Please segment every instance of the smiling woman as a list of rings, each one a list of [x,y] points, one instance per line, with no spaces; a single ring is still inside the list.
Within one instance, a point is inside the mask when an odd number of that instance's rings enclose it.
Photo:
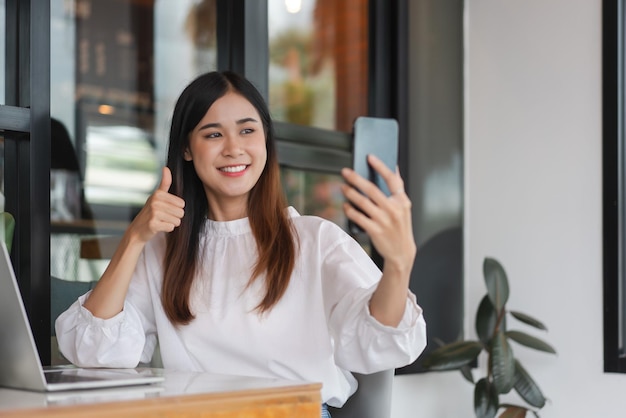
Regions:
[[[111,262],[93,290],[80,298],[55,321],[60,350],[75,364],[97,367],[132,367],[151,358],[158,340],[164,368],[323,382],[322,402],[340,408],[357,389],[353,372],[369,374],[409,364],[414,361],[426,345],[425,322],[415,295],[407,289],[416,251],[411,225],[411,202],[405,193],[386,196],[376,185],[349,168],[342,169],[345,215],[367,232],[385,263],[382,272],[353,238],[332,222],[314,216],[302,216],[287,205],[281,186],[272,118],[262,96],[250,81],[232,71],[209,72],[196,78],[183,90],[174,108],[169,139],[167,163],[159,186],[125,232]],[[368,161],[392,191],[403,187],[402,177],[372,156]]]
[[[78,219],[72,233],[120,236],[118,227],[108,228],[113,223],[127,225],[157,182],[164,160],[170,112],[181,88],[198,74],[219,68],[232,70],[252,80],[266,99],[272,95],[269,85],[276,80],[279,94],[300,101],[278,103],[277,114],[289,116],[284,121],[304,120],[313,114],[313,124],[304,127],[307,134],[293,133],[294,124],[283,122],[278,143],[281,168],[294,174],[284,182],[297,185],[289,191],[301,210],[334,218],[343,227],[340,167],[350,164],[350,123],[357,114],[406,118],[405,23],[407,1],[306,1],[291,9],[290,18],[307,17],[306,44],[293,45],[289,35],[279,37],[289,44],[283,49],[268,33],[277,28],[275,5],[287,14],[284,0],[234,1],[198,0],[157,1],[113,0],[52,0],[41,7],[33,0],[0,0],[0,18],[7,25],[0,35],[0,47],[6,45],[0,80],[17,80],[13,83],[0,83],[4,104],[0,117],[7,151],[4,169],[7,201],[18,218],[15,263],[23,283],[23,291],[32,301],[33,326],[43,362],[49,364],[50,331],[48,326],[50,313],[50,257],[48,187],[48,119],[51,114],[68,128],[83,175],[89,179],[88,193],[94,220]],[[64,270],[63,280],[94,280],[106,266],[107,260],[80,262],[78,278]],[[295,60],[293,52],[273,58],[274,45],[279,53],[294,50],[315,56],[315,68],[302,66],[300,74],[308,77],[305,88],[291,81],[298,77],[296,65],[314,62]],[[29,190],[19,186],[21,179],[30,179],[34,187]],[[136,138],[121,134],[117,128],[131,128]],[[315,104],[315,113],[308,112],[307,103]],[[31,148],[24,140],[30,130]],[[309,48],[311,39],[315,40],[315,51]],[[296,193],[301,183],[306,193]]]
[[[238,93],[228,92],[214,103],[191,133],[188,146],[184,153],[184,160],[192,162],[196,172],[203,185],[207,197],[210,217],[215,220],[223,221],[246,217],[246,204],[249,192],[256,183],[265,167],[267,159],[265,130],[258,111],[245,97]]]

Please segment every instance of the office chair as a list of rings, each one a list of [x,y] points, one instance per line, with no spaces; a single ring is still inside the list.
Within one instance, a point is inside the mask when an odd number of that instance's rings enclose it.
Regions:
[[[70,363],[60,354],[56,338],[55,327],[56,318],[82,295],[94,287],[96,283],[95,281],[90,282],[70,281],[51,276],[51,309],[50,324],[51,346],[51,365],[61,365]]]
[[[333,418],[389,418],[391,415],[391,406],[392,388],[395,370],[391,369],[371,374],[363,374],[353,373],[358,382],[358,388],[355,394],[353,394],[342,408],[329,407],[329,411]]]
[[[51,331],[51,335],[55,337],[55,329],[54,325],[56,318],[74,303],[79,297],[95,287],[96,281],[85,282],[77,281],[68,281],[52,276],[51,279],[51,321],[50,325]]]

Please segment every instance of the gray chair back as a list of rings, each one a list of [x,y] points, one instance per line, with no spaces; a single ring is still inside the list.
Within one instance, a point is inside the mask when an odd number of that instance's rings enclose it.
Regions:
[[[394,370],[392,369],[370,374],[361,374],[353,373],[358,382],[358,388],[355,394],[353,394],[342,408],[337,408],[329,407],[332,418],[390,418],[391,414],[391,405],[392,389],[394,374]]]

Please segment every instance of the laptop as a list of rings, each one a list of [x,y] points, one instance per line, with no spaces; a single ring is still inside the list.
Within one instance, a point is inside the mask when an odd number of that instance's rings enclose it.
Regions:
[[[128,369],[99,369],[68,367],[52,368],[44,370],[40,361],[10,258],[4,243],[0,242],[0,386],[44,392],[140,385],[162,382],[164,378],[162,372],[150,368]]]

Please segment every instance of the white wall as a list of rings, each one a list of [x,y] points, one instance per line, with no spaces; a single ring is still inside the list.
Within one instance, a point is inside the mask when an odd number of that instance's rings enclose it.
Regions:
[[[476,306],[485,292],[481,267],[484,256],[494,256],[502,262],[508,274],[511,287],[510,308],[529,313],[547,324],[549,331],[538,335],[553,345],[560,354],[553,356],[516,346],[517,355],[551,401],[541,412],[541,417],[626,417],[626,375],[603,373],[601,150],[601,0],[466,0],[466,86],[465,189],[466,267],[468,332],[474,336],[473,321]],[[393,404],[393,418],[471,417],[473,413],[472,388],[457,372],[396,376]],[[536,331],[520,325],[531,334]]]

